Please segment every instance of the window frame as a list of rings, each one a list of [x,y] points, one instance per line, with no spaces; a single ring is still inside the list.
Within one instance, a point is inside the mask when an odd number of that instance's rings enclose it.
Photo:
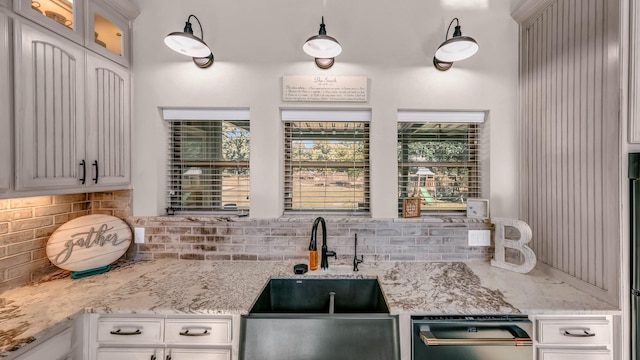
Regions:
[[[284,132],[284,176],[283,187],[284,215],[305,214],[305,213],[358,216],[366,216],[370,215],[371,188],[370,183],[370,124],[371,114],[370,110],[350,109],[325,109],[321,110],[315,109],[281,109],[281,116]],[[328,162],[324,161],[312,161],[302,162],[292,160],[294,139],[291,134],[291,123],[322,123],[329,124],[356,123],[362,125],[362,137],[358,139],[362,142],[363,160],[359,162],[345,161]],[[315,169],[324,167],[331,168],[353,169],[355,166],[362,171],[362,201],[357,201],[358,205],[351,209],[342,207],[330,208],[323,206],[316,208],[300,208],[295,206],[292,193],[296,183],[294,172],[302,168]],[[326,140],[344,140],[345,138],[338,136],[333,139],[329,136]],[[328,202],[325,196],[324,205]],[[357,184],[353,183],[354,189]]]
[[[166,195],[165,201],[167,214],[217,214],[240,213],[247,214],[250,207],[249,197],[250,187],[250,122],[248,109],[163,109],[163,116],[168,128],[168,147]],[[201,143],[205,146],[215,145],[221,147],[217,149],[222,152],[225,122],[238,127],[245,125],[248,136],[248,158],[239,160],[223,159],[221,154],[214,154],[201,159],[193,159],[181,157],[182,148],[176,147],[184,138],[185,127],[191,125],[204,126],[209,131],[213,131],[213,139],[220,137],[220,142],[207,140]],[[247,196],[246,201],[224,204],[223,175],[222,170],[233,167],[242,167],[246,176],[245,185],[241,187],[240,192],[246,192]],[[205,204],[196,202],[194,206],[183,206],[184,199],[185,185],[188,180],[185,175],[197,175],[200,182],[201,175],[207,187],[201,195],[214,204],[209,207]],[[203,176],[203,167],[208,173]],[[193,170],[194,174],[187,174]],[[199,168],[196,164],[202,164]],[[188,166],[189,170],[184,171]],[[217,191],[216,186],[220,187]]]
[[[467,168],[469,173],[467,181],[468,185],[467,196],[459,207],[446,208],[448,206],[432,207],[421,206],[420,216],[447,215],[466,215],[466,199],[471,198],[478,198],[483,196],[489,178],[484,175],[486,165],[484,160],[486,157],[485,153],[488,142],[486,134],[486,111],[437,111],[415,110],[398,110],[397,138],[398,164],[397,170],[398,184],[398,203],[397,208],[399,217],[403,217],[403,198],[412,197],[414,192],[410,191],[409,169],[416,168],[416,175],[421,172],[416,181],[421,181],[420,177],[424,175],[426,184],[432,174],[431,182],[434,187],[437,174],[430,169],[444,168],[448,169],[457,168]],[[472,149],[468,154],[468,159],[461,161],[409,161],[403,159],[407,150],[402,149],[413,142],[404,141],[409,137],[401,132],[401,127],[407,124],[423,125],[430,124],[447,124],[451,127],[458,125],[467,124],[469,127],[467,131],[467,150]],[[422,131],[420,137],[426,139],[429,131]]]

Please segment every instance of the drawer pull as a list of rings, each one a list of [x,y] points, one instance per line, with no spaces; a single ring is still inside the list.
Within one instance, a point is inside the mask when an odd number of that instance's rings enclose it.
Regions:
[[[591,333],[589,328],[572,328],[568,329],[561,329],[561,333],[563,336],[572,337],[594,337],[596,334],[592,332]]]
[[[134,330],[136,331],[130,331],[124,332],[120,330],[122,329],[118,329],[114,331],[110,331],[110,334],[115,335],[138,335],[142,334],[141,330],[139,329]]]
[[[208,336],[212,333],[209,332],[209,329],[204,329],[203,332],[195,333],[190,332],[188,328],[184,331],[179,333],[180,336]]]

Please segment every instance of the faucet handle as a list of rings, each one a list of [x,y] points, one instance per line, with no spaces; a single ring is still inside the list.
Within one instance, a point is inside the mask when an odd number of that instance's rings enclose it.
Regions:
[[[358,259],[357,255],[354,255],[353,266],[353,271],[359,271],[358,266],[358,264],[362,263],[364,261],[363,259],[363,255],[360,255],[360,259]]]

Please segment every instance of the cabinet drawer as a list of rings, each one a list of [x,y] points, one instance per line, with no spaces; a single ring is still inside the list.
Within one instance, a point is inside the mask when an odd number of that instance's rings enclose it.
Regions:
[[[611,324],[607,318],[587,318],[583,319],[560,318],[556,319],[538,319],[538,343],[543,344],[558,344],[581,345],[609,345],[611,340],[610,334],[611,332]]]
[[[193,319],[165,319],[165,342],[168,344],[201,344],[212,345],[227,344],[231,343],[232,337],[232,331],[231,318],[221,317],[223,318]]]
[[[97,326],[97,341],[101,343],[119,343],[152,344],[161,343],[163,335],[163,319],[153,318],[99,318]]]
[[[542,348],[538,350],[538,354],[537,359],[540,360],[612,360],[611,352],[608,350],[596,350],[574,349],[548,349]]]

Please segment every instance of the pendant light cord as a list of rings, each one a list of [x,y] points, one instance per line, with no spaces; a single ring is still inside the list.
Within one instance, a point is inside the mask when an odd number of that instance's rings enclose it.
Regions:
[[[459,26],[459,20],[457,17],[453,19],[452,20],[449,25],[447,31],[445,35],[445,42],[448,38],[448,34],[450,30],[450,28],[454,21],[456,21],[456,26]]]
[[[204,35],[202,27],[200,22],[198,18],[194,15],[190,15],[188,18],[187,22],[189,23],[189,22],[192,17],[196,19],[200,28],[201,32],[201,40],[204,40]]]

